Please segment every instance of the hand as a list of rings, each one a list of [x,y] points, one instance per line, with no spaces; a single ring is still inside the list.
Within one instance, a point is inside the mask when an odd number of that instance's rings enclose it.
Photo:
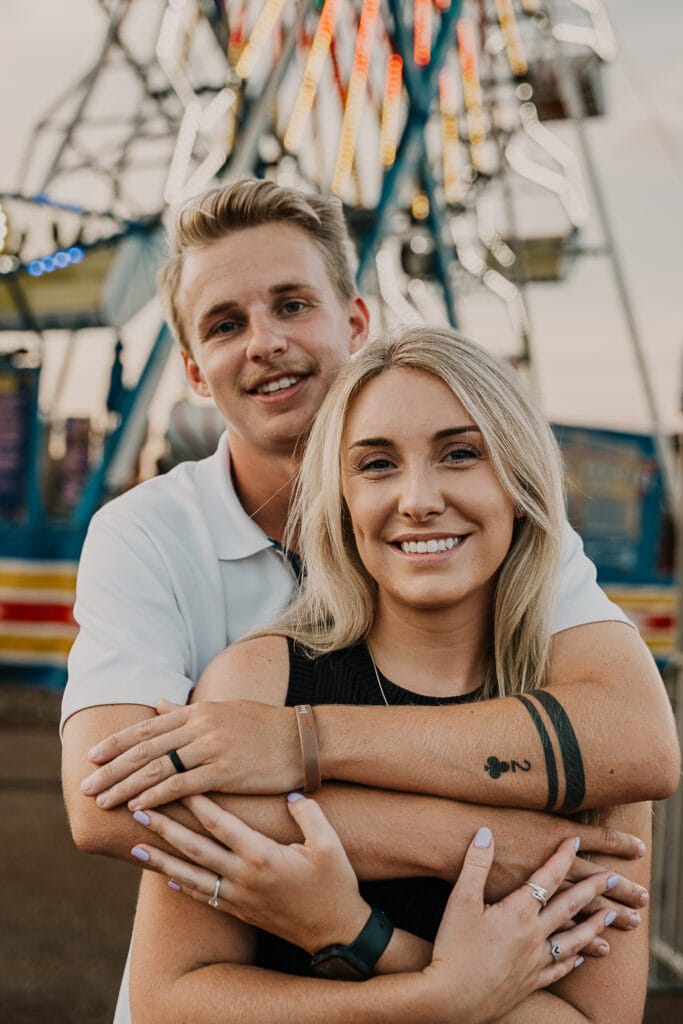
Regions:
[[[214,791],[228,793],[271,794],[287,793],[303,786],[303,774],[294,709],[248,701],[203,701],[184,707],[163,700],[158,706],[159,715],[142,721],[109,737],[88,752],[89,759],[102,766],[82,782],[80,790],[87,795],[96,796],[99,807],[109,809],[127,801],[131,809],[154,807],[191,795]],[[187,770],[179,774],[168,756],[171,749],[176,750]]]
[[[434,1022],[477,1024],[497,1020],[536,990],[554,984],[582,963],[580,951],[610,924],[610,916],[600,911],[578,925],[568,926],[574,916],[607,887],[609,872],[602,872],[559,891],[575,859],[575,847],[572,839],[565,840],[554,855],[528,880],[546,889],[551,897],[543,908],[526,883],[498,904],[487,906],[484,902],[484,888],[493,859],[494,846],[489,829],[480,829],[467,853],[461,874],[446,907],[434,945],[432,962],[422,973],[425,985],[424,998],[432,1010]],[[561,952],[556,963],[551,953],[551,945],[556,944]]]
[[[496,858],[486,884],[486,899],[493,902],[509,894],[528,877],[532,868],[541,864],[557,846],[562,839],[575,835],[579,837],[581,853],[603,854],[628,860],[639,858],[645,854],[645,844],[637,837],[606,827],[582,824],[539,812],[492,808],[487,812],[493,821],[496,837]],[[601,909],[616,911],[615,927],[628,930],[638,927],[640,919],[637,910],[647,905],[649,897],[646,889],[628,878],[628,865],[624,864],[619,880],[607,897],[599,896],[587,910],[591,913]],[[567,881],[574,882],[598,873],[604,869],[589,861],[577,857],[568,872]]]
[[[303,834],[304,842],[285,845],[275,842],[253,830],[205,796],[193,796],[183,801],[201,823],[219,841],[198,834],[158,812],[135,812],[135,818],[178,850],[184,859],[170,855],[148,844],[137,846],[135,855],[150,867],[172,878],[174,888],[205,904],[212,895],[217,877],[221,877],[217,909],[227,912],[248,924],[264,929],[312,953],[335,942],[353,942],[370,915],[370,908],[360,895],[356,877],[338,837],[316,802],[293,792],[288,799],[288,809]]]

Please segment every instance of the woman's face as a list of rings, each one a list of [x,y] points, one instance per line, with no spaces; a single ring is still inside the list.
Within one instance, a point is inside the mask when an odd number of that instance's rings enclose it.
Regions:
[[[495,477],[483,439],[471,417],[444,381],[425,371],[396,368],[383,373],[365,386],[350,408],[343,433],[341,458],[343,493],[351,516],[359,557],[379,587],[380,599],[419,609],[438,609],[474,601],[473,607],[491,607],[496,574],[510,547],[514,518],[513,504]]]

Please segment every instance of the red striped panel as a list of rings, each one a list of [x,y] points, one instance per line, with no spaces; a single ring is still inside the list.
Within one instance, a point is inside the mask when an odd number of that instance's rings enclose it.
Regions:
[[[0,601],[0,621],[23,622],[30,623],[41,622],[66,624],[70,626],[76,626],[71,605],[53,602],[43,603],[8,601]]]

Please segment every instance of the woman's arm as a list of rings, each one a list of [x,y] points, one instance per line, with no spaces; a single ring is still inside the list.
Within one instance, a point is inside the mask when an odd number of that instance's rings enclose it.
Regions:
[[[511,1012],[500,1018],[500,1024],[546,1024],[551,1020],[556,1024],[573,1024],[577,1022],[596,1024],[641,1024],[646,994],[648,965],[648,916],[646,911],[641,911],[643,922],[636,932],[631,934],[611,930],[608,936],[610,954],[606,959],[588,958],[580,971],[571,974],[547,991],[535,993]],[[616,808],[610,815],[609,824],[639,834],[650,849],[651,825],[651,809],[649,803]],[[644,885],[649,885],[650,854],[637,865],[638,880]],[[608,868],[612,867],[613,861],[604,856],[593,858]]]
[[[378,1024],[482,1024],[495,1019],[538,987],[549,985],[573,971],[579,950],[605,927],[603,912],[562,934],[563,956],[556,964],[550,960],[548,939],[607,883],[607,874],[580,883],[556,895],[576,852],[573,842],[568,840],[531,880],[548,891],[551,898],[542,911],[526,886],[491,908],[483,903],[483,888],[493,857],[493,842],[489,829],[481,829],[470,845],[461,876],[449,900],[435,943],[432,962],[422,971],[373,978],[363,984],[287,976],[251,966],[256,940],[251,929],[201,903],[182,900],[170,893],[159,876],[148,874],[143,879],[135,925],[131,974],[131,1003],[133,1024],[180,1024],[189,1020],[196,1024],[214,1024],[233,1020],[245,1024],[261,1024],[265,1020],[277,1020],[279,1024],[345,1024],[360,1019]]]

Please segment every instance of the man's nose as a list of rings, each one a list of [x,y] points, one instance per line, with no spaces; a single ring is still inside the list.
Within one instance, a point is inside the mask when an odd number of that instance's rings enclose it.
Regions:
[[[417,522],[423,521],[444,511],[445,507],[445,502],[441,486],[436,474],[421,467],[406,470],[402,480],[398,508],[399,513]]]
[[[267,315],[258,314],[253,316],[251,320],[250,331],[246,354],[249,359],[256,362],[269,361],[273,356],[284,353],[288,346],[286,335],[282,326]]]

